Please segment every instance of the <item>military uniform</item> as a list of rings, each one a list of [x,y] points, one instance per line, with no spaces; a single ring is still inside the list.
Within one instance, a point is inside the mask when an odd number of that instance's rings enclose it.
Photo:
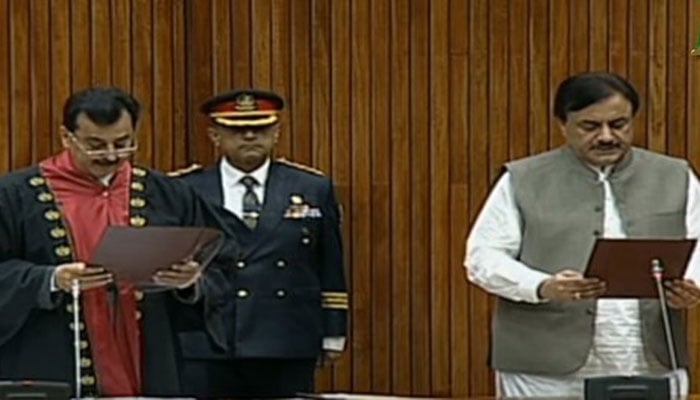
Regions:
[[[254,212],[255,226],[251,227],[239,211],[224,211],[226,221],[239,239],[241,247],[236,260],[225,271],[229,293],[216,308],[226,310],[228,349],[225,353],[217,352],[201,331],[191,330],[180,334],[185,362],[184,386],[190,388],[188,395],[252,397],[288,396],[296,392],[313,390],[313,374],[316,362],[323,349],[324,339],[345,339],[346,333],[348,298],[344,274],[339,211],[331,180],[312,169],[282,160],[268,160],[258,172],[264,182],[259,193],[265,196],[260,209]],[[204,170],[200,169],[183,174],[180,178],[193,187],[204,198],[219,206],[226,206],[232,195],[225,192],[231,185],[221,171],[236,170],[223,158],[220,164]],[[249,123],[264,118],[270,124],[271,118],[258,110]],[[258,92],[254,92],[245,102],[256,99]],[[227,117],[219,110],[215,118]],[[215,121],[226,125],[228,121]]]

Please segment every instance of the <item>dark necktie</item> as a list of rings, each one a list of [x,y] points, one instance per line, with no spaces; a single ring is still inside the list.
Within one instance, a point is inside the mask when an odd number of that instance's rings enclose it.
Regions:
[[[243,177],[240,181],[246,188],[243,198],[243,221],[250,229],[254,229],[257,225],[261,209],[261,205],[258,197],[253,189],[258,183],[256,179],[248,175]]]

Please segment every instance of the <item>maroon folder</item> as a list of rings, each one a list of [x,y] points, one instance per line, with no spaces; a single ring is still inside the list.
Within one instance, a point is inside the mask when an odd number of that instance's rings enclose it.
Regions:
[[[211,261],[218,251],[223,241],[223,234],[215,229],[200,227],[172,227],[152,226],[136,228],[134,227],[110,226],[104,234],[89,264],[99,265],[114,273],[117,281],[125,281],[145,285],[151,284],[153,275],[159,270],[169,269],[173,264],[188,260],[194,260],[205,266]]]
[[[652,263],[657,259],[663,268],[663,279],[683,279],[688,262],[696,245],[696,239],[667,240],[663,239],[598,239],[595,244],[584,276],[601,278],[607,285],[607,291],[602,297],[627,298],[648,298],[657,297],[657,292],[652,273]]]

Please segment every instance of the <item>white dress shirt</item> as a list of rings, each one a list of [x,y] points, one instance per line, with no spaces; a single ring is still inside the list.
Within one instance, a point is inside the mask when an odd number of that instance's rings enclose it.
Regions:
[[[240,170],[233,166],[223,157],[220,163],[221,181],[222,187],[224,208],[243,219],[243,199],[246,189],[241,180],[244,176],[252,176],[258,183],[253,189],[259,200],[261,205],[264,204],[265,194],[265,186],[267,179],[270,166],[270,160],[269,158],[257,169],[249,173]],[[323,349],[331,351],[342,351],[345,346],[346,337],[324,337],[323,342]]]
[[[270,160],[268,159],[257,169],[249,173],[239,170],[227,162],[223,157],[220,166],[222,181],[222,188],[224,208],[225,208],[240,218],[243,219],[243,197],[246,191],[246,187],[240,180],[245,176],[252,176],[257,182],[253,190],[257,196],[261,205],[264,204],[265,187],[270,165]]]
[[[497,371],[497,390],[501,396],[525,397],[542,395],[555,396],[582,396],[584,378],[605,375],[650,375],[671,377],[672,392],[680,391],[682,395],[688,394],[688,377],[685,368],[670,372],[657,362],[654,356],[646,357],[641,335],[638,301],[633,299],[600,299],[597,303],[593,344],[587,360],[583,367],[572,374],[557,376],[505,372]],[[521,247],[521,218],[515,201],[510,173],[506,173],[499,179],[476,221],[467,241],[466,257],[464,263],[469,280],[493,294],[515,301],[534,303],[542,302],[537,295],[538,285],[552,275],[531,268],[516,259]],[[596,169],[604,186],[604,238],[625,238],[626,234],[607,177],[608,170],[602,171]],[[689,169],[689,179],[686,215],[687,238],[700,238],[700,183],[694,173]],[[698,245],[691,258],[685,277],[700,282],[700,250]]]

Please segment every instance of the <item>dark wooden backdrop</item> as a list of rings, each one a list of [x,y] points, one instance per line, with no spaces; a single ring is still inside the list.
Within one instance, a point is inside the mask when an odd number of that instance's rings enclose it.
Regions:
[[[549,109],[555,85],[568,74],[589,69],[610,69],[630,78],[645,99],[637,124],[637,144],[687,158],[700,166],[700,60],[688,57],[700,26],[700,1],[689,0],[0,0],[0,171],[25,166],[57,150],[62,101],[74,90],[91,85],[114,84],[133,91],[145,107],[138,161],[166,170],[215,159],[196,106],[212,93],[233,87],[252,86],[274,89],[286,97],[289,106],[278,154],[324,170],[334,178],[345,212],[344,232],[352,297],[352,333],[348,352],[336,366],[319,372],[319,389],[420,395],[481,394],[492,392],[492,378],[486,366],[491,304],[486,294],[466,284],[462,264],[466,233],[502,163],[563,143]],[[690,333],[696,360],[700,358],[700,313],[692,314]]]

